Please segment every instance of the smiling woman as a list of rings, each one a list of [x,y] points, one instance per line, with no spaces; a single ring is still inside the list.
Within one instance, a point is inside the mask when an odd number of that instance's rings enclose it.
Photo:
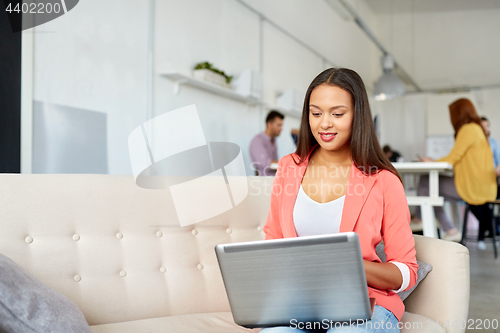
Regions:
[[[379,327],[384,332],[399,332],[397,324],[404,312],[404,305],[396,292],[410,289],[416,282],[418,265],[415,256],[414,241],[409,224],[410,214],[400,177],[381,149],[376,136],[365,88],[362,80],[356,72],[343,68],[331,68],[319,74],[310,85],[305,97],[297,152],[281,158],[273,185],[270,210],[264,230],[267,239],[295,237],[353,231],[358,234],[363,258],[369,296],[377,301],[371,320],[355,328],[354,331],[374,331],[373,327]],[[383,239],[388,262],[381,262],[374,249]],[[296,327],[265,328],[260,332],[298,332]],[[327,332],[332,332],[337,328],[330,328]],[[382,324],[391,323],[390,327]]]

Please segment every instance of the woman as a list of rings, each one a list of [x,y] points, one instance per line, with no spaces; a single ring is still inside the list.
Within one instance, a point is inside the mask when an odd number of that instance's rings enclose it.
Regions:
[[[459,196],[470,205],[470,209],[479,221],[478,248],[484,250],[486,247],[484,243],[485,231],[491,229],[492,214],[486,202],[495,200],[497,195],[496,176],[492,154],[486,134],[481,125],[481,119],[478,115],[471,101],[467,99],[459,99],[449,105],[450,119],[455,131],[455,143],[449,155],[438,160],[440,162],[448,162],[454,166],[454,185]],[[419,192],[425,192],[425,180],[423,185],[419,183]],[[453,183],[449,177],[448,188],[453,187]],[[427,157],[421,161],[435,161],[431,158]],[[440,187],[442,181],[440,176]]]
[[[273,185],[270,210],[264,230],[267,239],[271,239],[353,231],[359,236],[370,298],[377,299],[371,327],[378,326],[383,322],[388,331],[400,332],[397,325],[404,312],[404,306],[396,291],[409,289],[415,284],[418,266],[415,257],[414,240],[409,226],[410,215],[403,186],[397,172],[382,151],[377,140],[365,88],[362,80],[356,72],[342,68],[323,71],[316,77],[308,88],[305,98],[298,144],[296,152],[281,158]],[[387,263],[382,263],[376,253],[375,246],[384,240]],[[301,332],[288,327],[266,328],[260,332]]]

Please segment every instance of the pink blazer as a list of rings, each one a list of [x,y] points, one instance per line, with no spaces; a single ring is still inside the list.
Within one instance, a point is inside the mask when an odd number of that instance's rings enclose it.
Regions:
[[[340,227],[340,232],[354,231],[359,235],[363,259],[374,262],[382,262],[376,253],[375,248],[383,239],[387,261],[395,261],[403,263],[409,267],[410,275],[410,281],[406,290],[410,289],[416,283],[418,265],[416,261],[414,241],[410,226],[410,215],[403,186],[398,178],[386,169],[371,175],[366,175],[353,165],[349,177],[347,190]],[[293,219],[293,210],[296,199],[309,159],[310,152],[305,161],[297,166],[293,160],[292,154],[298,162],[298,156],[293,153],[280,159],[272,190],[270,210],[264,230],[267,239],[297,237]],[[377,299],[375,303],[391,311],[400,320],[404,312],[404,305],[399,296],[392,291],[376,289],[368,286],[369,297]]]

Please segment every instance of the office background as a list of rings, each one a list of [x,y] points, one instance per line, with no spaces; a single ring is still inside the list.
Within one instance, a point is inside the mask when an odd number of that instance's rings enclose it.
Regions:
[[[88,172],[131,174],[126,138],[132,130],[148,119],[189,104],[196,104],[207,141],[231,141],[242,147],[248,174],[252,174],[247,148],[253,136],[264,129],[267,107],[251,106],[184,85],[174,94],[175,81],[161,75],[172,70],[190,76],[195,63],[208,60],[231,75],[236,75],[246,69],[261,71],[263,78],[263,101],[268,107],[274,106],[277,94],[291,88],[304,91],[314,76],[324,69],[333,66],[342,66],[354,69],[361,75],[370,94],[382,72],[380,61],[382,53],[352,19],[344,17],[326,1],[284,0],[216,0],[160,1],[86,0],[60,18],[22,32],[22,53],[21,172],[28,173],[37,171],[34,139],[37,135],[36,104],[93,114],[100,113],[104,122],[94,125],[105,129],[104,139],[100,143],[79,141],[81,147],[92,145],[106,152],[106,156],[86,158],[104,167],[89,165]],[[353,0],[348,1],[382,44],[423,91],[418,93],[413,86],[407,85],[408,95],[394,100],[378,102],[372,99],[372,114],[380,116],[380,144],[389,144],[408,160],[414,160],[417,154],[426,156],[426,139],[430,136],[449,136],[453,133],[446,105],[458,97],[468,97],[474,102],[480,114],[488,116],[492,124],[492,135],[500,138],[500,66],[496,65],[500,56],[500,44],[496,35],[500,27],[500,5],[498,1],[471,2],[464,0],[442,2],[405,0]],[[282,134],[278,139],[278,156],[283,156],[295,150],[289,129],[299,126],[299,118],[287,115]],[[452,92],[452,88],[475,87],[472,91]],[[73,172],[86,172],[80,168]]]

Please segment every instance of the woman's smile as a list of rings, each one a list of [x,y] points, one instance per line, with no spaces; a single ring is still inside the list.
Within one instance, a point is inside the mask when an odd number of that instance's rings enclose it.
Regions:
[[[327,142],[331,141],[336,137],[337,133],[334,133],[320,132],[320,137],[323,141]]]

